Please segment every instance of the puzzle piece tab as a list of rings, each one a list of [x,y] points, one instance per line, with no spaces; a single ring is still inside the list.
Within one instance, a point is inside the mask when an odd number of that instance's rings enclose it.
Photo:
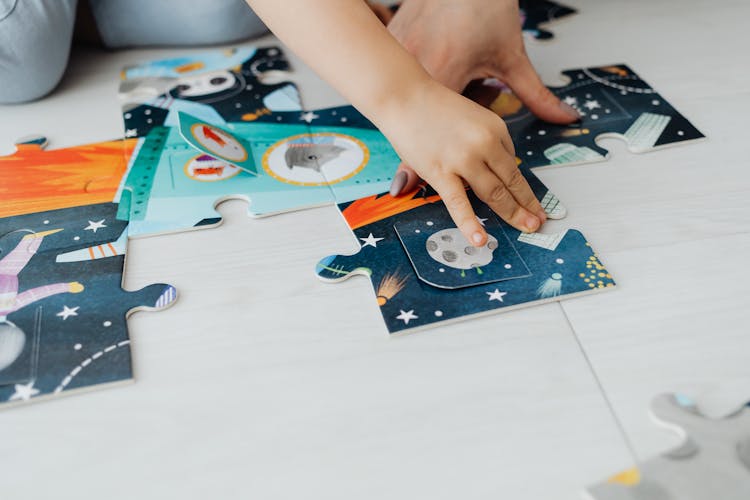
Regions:
[[[724,418],[714,419],[704,416],[688,397],[670,394],[663,394],[656,397],[652,403],[652,414],[658,422],[679,432],[685,438],[680,446],[659,456],[647,460],[635,468],[618,474],[603,482],[589,488],[587,493],[596,500],[745,500],[750,498],[750,405],[744,406],[733,414]]]
[[[410,255],[413,251],[405,246],[399,238],[400,228],[417,224],[427,238],[424,244],[428,254],[430,238],[439,238],[446,229],[442,223],[435,232],[435,220],[448,220],[447,211],[439,197],[430,188],[423,188],[408,195],[394,198],[387,194],[375,195],[339,205],[341,212],[361,247],[358,253],[349,256],[333,255],[320,260],[315,271],[323,281],[336,282],[360,273],[370,278],[388,331],[392,333],[416,329],[439,323],[526,306],[530,304],[565,298],[614,286],[614,282],[581,234],[573,229],[557,235],[525,235],[505,223],[497,221],[513,248],[491,256],[485,267],[501,264],[503,274],[495,275],[490,283],[476,280],[478,273],[453,269],[444,262],[430,255],[421,254],[418,263]],[[432,276],[439,275],[441,269],[452,274],[451,289],[430,284],[433,279],[420,279],[430,270]],[[483,218],[490,220],[493,216],[490,209],[469,192],[473,208]],[[456,288],[455,280],[465,279],[468,286]],[[517,274],[515,266],[522,267],[522,272]]]
[[[101,203],[0,218],[0,402],[22,402],[34,398],[130,380],[132,375],[126,317],[138,309],[163,309],[176,299],[175,289],[167,284],[152,285],[135,292],[121,290],[124,256],[112,245],[123,239],[127,224],[116,220],[117,205],[111,203]]]
[[[510,90],[501,85],[496,89],[497,95],[489,107],[505,120],[514,143],[521,169],[547,166],[597,162],[605,159],[609,152],[596,144],[596,139],[602,137],[615,137],[625,141],[630,151],[638,153],[702,138],[703,134],[632,70],[624,65],[577,69],[562,72],[570,79],[569,85],[549,89],[563,101],[576,109],[583,116],[580,122],[568,126],[549,124],[535,117]]]

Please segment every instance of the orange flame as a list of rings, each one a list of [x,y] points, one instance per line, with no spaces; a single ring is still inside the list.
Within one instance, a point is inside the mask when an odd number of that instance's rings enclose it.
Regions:
[[[124,141],[111,141],[49,151],[45,151],[36,145],[17,145],[17,153],[0,159],[0,218],[23,214],[113,201],[114,197],[138,139],[129,139]]]
[[[413,191],[402,196],[393,197],[388,194],[380,195],[375,195],[357,200],[353,202],[341,212],[352,230],[426,204],[435,202],[441,199],[438,194],[424,198],[414,198],[419,193],[420,187]]]

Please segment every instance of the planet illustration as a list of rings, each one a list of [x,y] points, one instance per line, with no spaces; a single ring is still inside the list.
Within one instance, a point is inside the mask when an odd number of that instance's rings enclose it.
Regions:
[[[22,352],[25,345],[26,339],[25,333],[12,322],[5,320],[0,323],[0,372],[12,365]]]
[[[493,261],[493,252],[498,246],[498,240],[493,236],[488,234],[488,241],[483,247],[476,247],[471,245],[457,228],[449,228],[436,232],[429,237],[426,243],[426,248],[430,257],[437,261],[452,268],[466,270],[485,266]]]

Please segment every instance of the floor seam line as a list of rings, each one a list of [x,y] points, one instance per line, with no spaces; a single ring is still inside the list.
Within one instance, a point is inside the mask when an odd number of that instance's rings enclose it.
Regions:
[[[595,381],[601,396],[605,403],[631,456],[635,464],[639,463],[635,449],[625,430],[625,428],[615,411],[614,407],[605,390],[603,384],[598,376],[586,351],[577,335],[570,319],[561,302],[557,302],[567,323],[574,339],[587,365],[589,370]]]

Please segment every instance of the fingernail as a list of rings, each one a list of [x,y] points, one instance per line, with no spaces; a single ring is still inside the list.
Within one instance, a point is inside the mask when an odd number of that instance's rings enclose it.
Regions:
[[[399,195],[406,184],[407,180],[407,176],[405,172],[401,171],[396,173],[396,174],[392,181],[389,192],[391,196],[395,197]]]
[[[480,232],[475,232],[472,236],[473,243],[476,245],[478,245],[482,243],[483,239],[483,234]]]
[[[526,217],[525,222],[526,227],[530,230],[527,232],[535,232],[540,226],[540,219],[535,216],[531,215]]]
[[[581,116],[577,110],[570,105],[566,103],[561,101],[560,104],[560,109],[567,114],[572,118],[579,120],[581,119]]]

